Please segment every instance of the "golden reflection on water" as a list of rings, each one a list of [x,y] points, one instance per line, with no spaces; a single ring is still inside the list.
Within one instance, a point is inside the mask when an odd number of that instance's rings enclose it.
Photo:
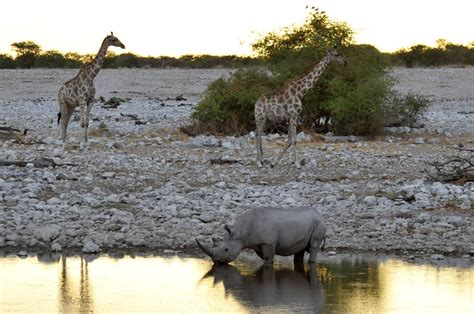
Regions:
[[[331,264],[321,263],[319,273],[325,289],[326,303],[325,308],[328,313],[445,313],[474,313],[474,268],[440,267],[433,265],[427,265],[413,264],[398,260],[388,260],[377,263],[369,263],[363,260],[357,260]]]
[[[158,312],[162,313],[191,312],[246,312],[239,302],[230,297],[223,297],[225,293],[222,285],[202,284],[201,279],[208,271],[210,267],[209,262],[197,259],[163,258],[135,258],[127,257],[118,260],[104,257],[97,259],[90,263],[79,257],[62,258],[59,263],[40,263],[34,258],[21,259],[14,257],[0,258],[0,293],[0,313],[11,312],[22,312],[26,313],[37,312],[85,313],[96,312]]]
[[[474,313],[474,267],[467,270],[461,270],[454,268],[439,268],[432,266],[425,266],[407,267],[407,264],[400,261],[389,261],[379,266],[379,272],[385,287],[384,295],[385,303],[385,313],[393,312],[402,313]]]
[[[389,260],[381,262],[349,261],[320,263],[317,270],[310,268],[295,270],[287,266],[276,265],[275,269],[260,268],[239,263],[234,267],[212,269],[209,261],[196,258],[160,257],[125,257],[121,259],[101,257],[91,262],[79,257],[62,258],[58,255],[42,255],[25,259],[14,257],[0,258],[0,313],[11,312],[75,313],[106,312],[157,312],[161,313],[258,312],[291,311],[297,309],[324,309],[327,313],[471,313],[474,308],[474,268],[437,267],[430,265],[416,265],[396,260]]]

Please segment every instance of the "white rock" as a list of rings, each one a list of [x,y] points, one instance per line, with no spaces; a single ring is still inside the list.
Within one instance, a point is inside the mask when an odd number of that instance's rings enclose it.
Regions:
[[[415,144],[423,144],[425,143],[425,139],[421,137],[415,139]]]
[[[28,256],[28,253],[25,251],[21,251],[17,253],[17,256],[24,258]]]
[[[61,245],[57,243],[53,243],[51,247],[51,250],[54,252],[58,252],[62,251],[62,249]]]
[[[297,134],[297,142],[311,142],[313,139],[311,135],[307,134],[306,135],[303,131]]]
[[[85,243],[82,249],[82,252],[87,253],[99,253],[100,251],[100,250],[99,246],[92,241],[89,241]]]
[[[106,179],[110,179],[115,177],[115,172],[105,172],[101,174],[102,178]]]
[[[38,239],[44,242],[48,243],[57,238],[59,235],[62,229],[59,225],[50,225],[48,226],[44,226],[38,227],[38,228],[35,233],[37,239]]]
[[[64,153],[64,149],[60,148],[55,148],[52,153],[54,157],[62,157]]]
[[[415,194],[415,205],[422,208],[427,208],[431,206],[430,200],[429,199],[429,195],[425,193],[420,192],[420,193]]]
[[[215,187],[222,189],[224,189],[226,187],[226,183],[224,181],[220,181],[216,183],[215,182]]]
[[[378,205],[377,204],[377,198],[374,196],[368,195],[370,196],[365,196],[363,200],[362,201],[365,205],[370,206]]]
[[[55,197],[53,197],[47,200],[47,202],[48,205],[57,205],[62,203],[62,202],[59,198]]]
[[[439,182],[435,182],[432,186],[432,193],[437,196],[441,198],[447,195],[449,195],[449,191],[443,184]]]

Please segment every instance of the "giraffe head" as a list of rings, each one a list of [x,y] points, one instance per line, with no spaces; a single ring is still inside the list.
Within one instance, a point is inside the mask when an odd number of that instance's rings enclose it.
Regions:
[[[106,37],[105,39],[109,47],[110,46],[114,46],[119,47],[123,49],[125,49],[125,45],[116,37],[112,34],[114,33],[112,31],[111,34]]]
[[[328,49],[327,54],[329,56],[329,60],[332,61],[345,65],[347,65],[347,62],[342,55],[340,55],[337,51],[337,46],[333,46],[332,48]]]

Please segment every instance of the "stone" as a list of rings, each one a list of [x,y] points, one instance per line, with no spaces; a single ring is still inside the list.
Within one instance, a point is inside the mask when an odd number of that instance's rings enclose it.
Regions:
[[[61,245],[57,243],[53,243],[51,247],[51,250],[54,252],[58,252],[62,251],[62,249]]]
[[[214,184],[214,186],[218,188],[223,189],[226,187],[226,183],[224,181],[220,181]]]
[[[422,208],[427,208],[431,206],[431,201],[430,203],[429,195],[425,193],[420,192],[420,193],[415,194],[415,205]]]
[[[28,255],[29,254],[25,251],[23,250],[19,252],[18,251],[17,256],[19,256],[21,258],[26,258]]]
[[[214,218],[208,213],[204,213],[199,216],[198,217],[198,218],[201,222],[208,223],[214,220]]]
[[[432,193],[437,196],[441,198],[445,196],[449,195],[449,191],[443,184],[439,182],[435,182],[432,186]]]
[[[37,228],[35,234],[36,238],[46,243],[48,243],[52,241],[58,237],[62,229],[60,226],[56,225],[52,225],[48,226],[42,226]]]
[[[82,252],[85,253],[99,253],[100,251],[100,250],[99,246],[92,241],[87,241],[84,245],[82,249]]]
[[[101,175],[103,179],[110,179],[115,177],[115,172],[103,172],[105,173],[101,173],[103,174]]]
[[[414,142],[416,144],[425,144],[425,139],[421,137],[417,138],[416,138]]]
[[[311,135],[307,134],[302,131],[303,132],[298,133],[297,136],[297,142],[311,142],[313,139]]]
[[[168,249],[164,249],[163,252],[165,254],[171,255],[176,254],[179,252],[174,250]]]
[[[365,196],[363,200],[362,199],[362,203],[363,203],[368,206],[373,206],[377,205],[377,198],[374,196],[368,195],[370,196]]]
[[[441,254],[432,254],[430,257],[431,259],[436,260],[440,260],[444,259],[444,256]]]

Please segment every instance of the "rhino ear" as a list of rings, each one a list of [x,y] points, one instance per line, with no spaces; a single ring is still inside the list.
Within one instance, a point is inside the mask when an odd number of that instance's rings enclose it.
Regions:
[[[230,234],[228,235],[232,237],[236,234],[235,233],[232,226],[228,225],[225,225],[224,229]]]

